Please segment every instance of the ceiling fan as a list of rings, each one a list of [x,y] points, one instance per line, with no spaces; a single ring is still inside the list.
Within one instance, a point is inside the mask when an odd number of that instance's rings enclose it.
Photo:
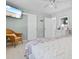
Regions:
[[[48,0],[49,2],[50,3],[44,6],[46,9],[47,7],[52,8],[57,8],[56,4],[56,0]]]

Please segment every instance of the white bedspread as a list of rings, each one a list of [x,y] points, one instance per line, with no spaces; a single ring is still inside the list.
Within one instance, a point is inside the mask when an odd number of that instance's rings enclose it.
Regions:
[[[43,39],[45,38],[36,39],[27,43],[25,48],[26,54],[28,57],[28,59],[72,59],[71,56],[72,58],[71,54],[72,56],[72,50],[71,52],[72,48],[72,38],[70,37],[64,37],[66,38],[52,39]]]

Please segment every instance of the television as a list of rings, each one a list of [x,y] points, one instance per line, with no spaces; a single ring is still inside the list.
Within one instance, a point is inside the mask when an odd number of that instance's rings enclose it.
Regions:
[[[6,16],[14,17],[17,18],[21,18],[22,14],[22,11],[13,7],[12,7],[8,5],[6,5]]]

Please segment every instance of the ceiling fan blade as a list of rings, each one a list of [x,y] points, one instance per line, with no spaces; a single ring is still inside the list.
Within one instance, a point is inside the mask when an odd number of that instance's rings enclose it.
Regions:
[[[47,4],[43,7],[45,8],[49,7],[49,4]]]
[[[56,5],[52,6],[53,5],[45,5],[44,8],[55,8],[56,10],[57,6]]]
[[[55,2],[54,4],[54,8],[57,8],[57,6]]]
[[[59,3],[65,3],[69,1],[62,1],[58,0],[60,1],[57,0],[54,2]]]

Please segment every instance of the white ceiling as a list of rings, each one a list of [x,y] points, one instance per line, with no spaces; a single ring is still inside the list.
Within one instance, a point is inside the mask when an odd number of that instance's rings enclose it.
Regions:
[[[39,14],[46,15],[51,15],[56,12],[58,12],[65,9],[73,7],[72,6],[72,0],[56,0],[56,4],[57,8],[51,8],[47,7],[45,8],[44,6],[50,3],[49,2],[48,0],[7,0],[7,4],[8,4],[21,9],[22,11],[26,12]]]

